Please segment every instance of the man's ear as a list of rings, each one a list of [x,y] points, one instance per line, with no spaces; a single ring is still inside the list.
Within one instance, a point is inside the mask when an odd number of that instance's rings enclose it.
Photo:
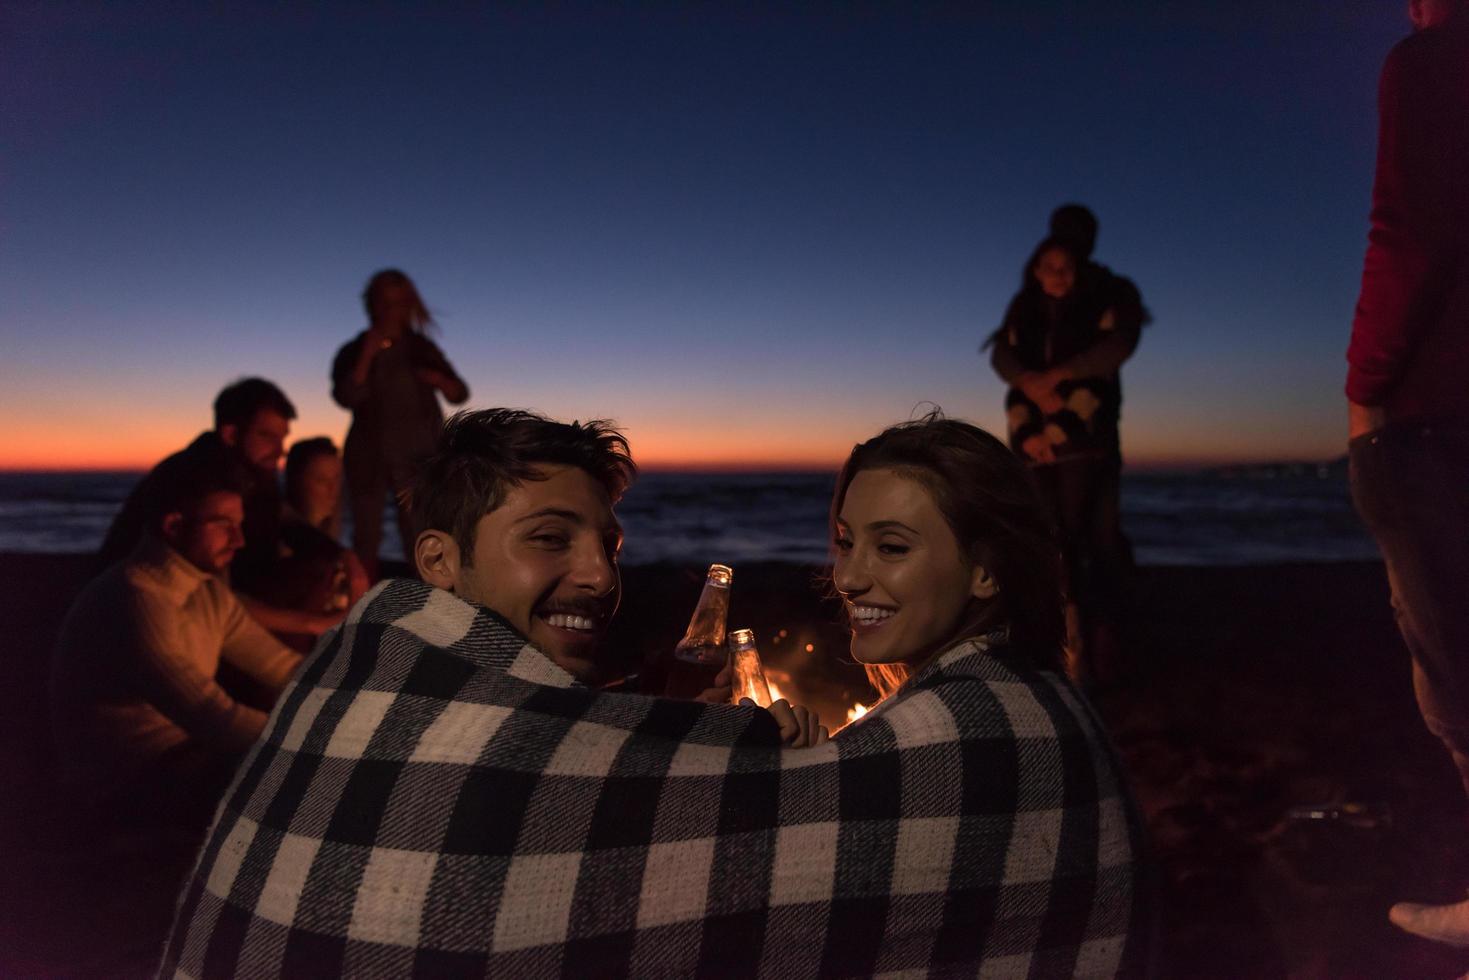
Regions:
[[[424,582],[441,589],[453,592],[457,583],[461,566],[460,549],[451,534],[431,528],[419,534],[414,547],[414,557],[418,573]]]
[[[239,429],[238,425],[231,423],[227,423],[218,426],[217,433],[221,441],[228,447],[234,448],[238,444]]]
[[[971,582],[971,594],[974,598],[985,599],[993,598],[999,591],[998,584],[984,566],[976,564],[973,568]]]
[[[184,521],[183,513],[175,511],[164,515],[159,525],[159,530],[164,540],[171,545],[176,545],[181,538]]]

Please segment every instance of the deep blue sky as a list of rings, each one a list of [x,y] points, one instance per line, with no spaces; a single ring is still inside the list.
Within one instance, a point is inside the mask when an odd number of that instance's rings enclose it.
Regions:
[[[554,13],[490,13],[441,4],[426,13],[385,5],[302,11],[240,6],[8,4],[0,14],[0,370],[1,464],[148,462],[206,425],[213,391],[244,372],[276,378],[303,411],[297,433],[342,435],[347,417],[326,398],[330,355],[363,324],[357,294],[373,269],[396,264],[412,274],[441,321],[443,347],[472,385],[474,405],[515,404],[567,417],[616,416],[646,459],[829,460],[924,400],[998,428],[1004,389],[975,351],[1018,284],[1019,267],[1057,202],[1083,200],[1102,218],[1098,258],[1135,279],[1157,319],[1125,372],[1124,443],[1136,460],[1333,455],[1343,443],[1342,358],[1360,269],[1374,149],[1376,76],[1384,54],[1408,30],[1402,4],[1240,2],[1199,14],[1178,3],[1039,2],[973,5],[964,13],[733,14],[716,5],[646,15],[561,4]]]

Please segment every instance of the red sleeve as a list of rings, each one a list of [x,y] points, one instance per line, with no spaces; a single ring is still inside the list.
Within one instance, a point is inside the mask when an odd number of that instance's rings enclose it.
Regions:
[[[1411,354],[1420,318],[1412,314],[1431,276],[1431,250],[1425,238],[1425,217],[1412,199],[1424,196],[1409,181],[1429,178],[1430,167],[1419,166],[1419,157],[1429,150],[1432,133],[1424,132],[1425,115],[1411,100],[1430,100],[1434,94],[1417,90],[1408,80],[1403,47],[1401,43],[1387,58],[1379,86],[1379,140],[1367,252],[1347,356],[1349,368],[1345,391],[1349,400],[1364,405],[1381,405],[1397,383]]]

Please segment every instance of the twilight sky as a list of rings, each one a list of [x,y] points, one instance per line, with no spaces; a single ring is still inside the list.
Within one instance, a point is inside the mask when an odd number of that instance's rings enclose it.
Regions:
[[[1102,219],[1097,259],[1136,280],[1156,318],[1125,371],[1124,449],[1135,464],[1336,455],[1344,449],[1343,356],[1363,253],[1375,136],[1375,78],[1389,46],[1407,31],[1405,4],[1243,0],[1220,4],[1033,0],[969,4],[964,13],[733,14],[718,3],[644,15],[562,3],[551,13],[498,13],[439,3],[417,12],[383,3],[300,10],[249,5],[5,3],[0,22],[0,467],[147,466],[207,426],[212,395],[230,379],[256,373],[281,383],[301,411],[294,434],[343,436],[349,416],[329,400],[327,374],[334,351],[365,325],[357,294],[374,269],[396,265],[412,275],[440,321],[440,344],[471,386],[471,406],[513,405],[568,418],[615,417],[644,464],[835,464],[855,442],[930,402],[1001,432],[1003,388],[976,349],[997,322],[1054,204],[1086,201]]]

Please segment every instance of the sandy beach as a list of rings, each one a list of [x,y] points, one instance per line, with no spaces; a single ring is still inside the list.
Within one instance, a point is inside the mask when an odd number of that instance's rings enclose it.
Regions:
[[[1095,698],[1146,811],[1165,896],[1166,975],[1180,977],[1452,977],[1469,970],[1469,952],[1444,949],[1400,934],[1386,922],[1386,909],[1394,900],[1446,901],[1461,897],[1469,872],[1462,847],[1463,807],[1455,773],[1436,741],[1423,730],[1412,697],[1407,655],[1393,626],[1383,570],[1375,562],[1234,568],[1144,568],[1139,575],[1124,679]],[[178,878],[188,869],[191,843],[146,833],[103,843],[93,839],[48,787],[44,692],[49,650],[62,614],[90,567],[86,556],[0,554],[6,636],[0,661],[0,764],[6,789],[0,809],[0,845],[8,887],[0,891],[0,976],[147,976],[167,925]],[[855,666],[841,662],[846,640],[834,605],[820,597],[820,568],[772,563],[737,566],[730,626],[753,628],[773,675],[839,722],[848,703],[870,697]],[[624,604],[611,639],[632,670],[643,655],[670,647],[681,633],[702,583],[703,569],[658,565],[626,569]],[[1364,803],[1371,812],[1357,823],[1289,820],[1291,806]]]

